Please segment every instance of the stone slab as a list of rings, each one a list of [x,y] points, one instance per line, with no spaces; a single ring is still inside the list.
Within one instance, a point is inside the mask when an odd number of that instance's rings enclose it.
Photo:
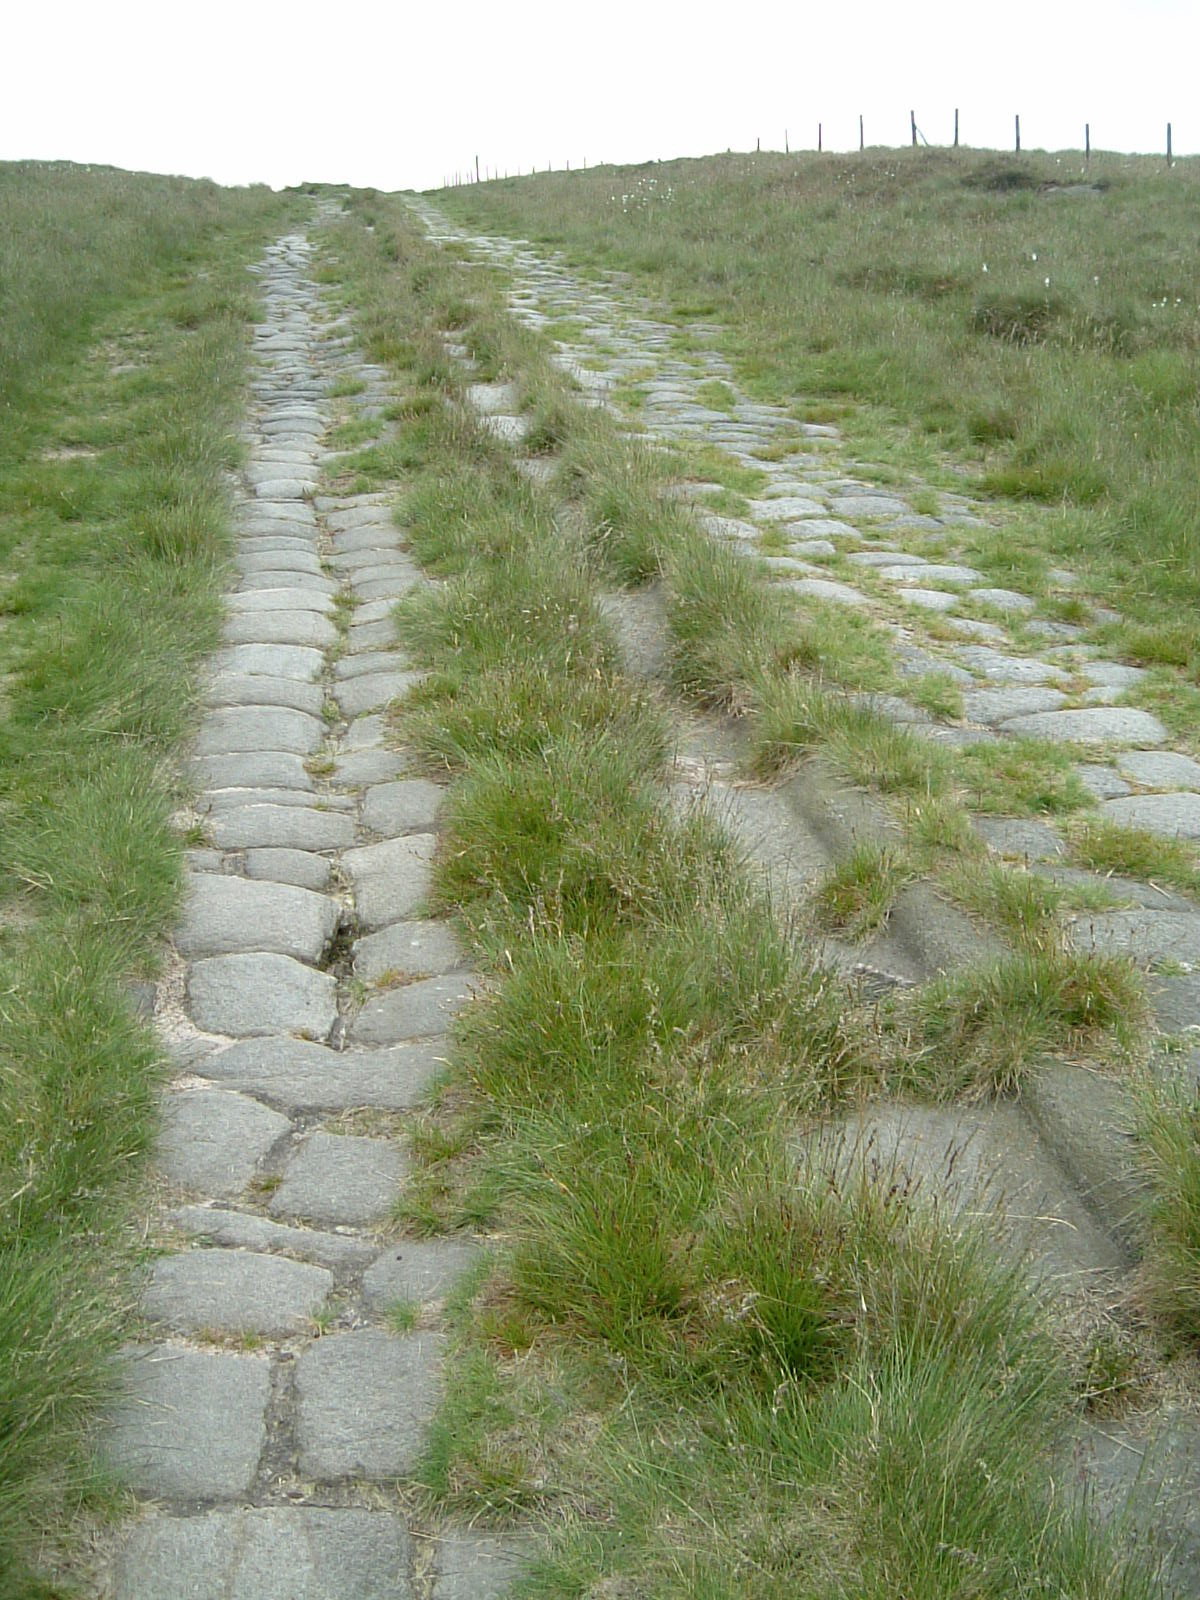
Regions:
[[[1010,719],[1001,724],[1001,731],[1013,735],[1084,744],[1122,743],[1151,745],[1166,742],[1167,731],[1156,717],[1147,712],[1131,708],[1094,707],[1085,709],[1037,713]]]
[[[245,875],[252,880],[288,884],[321,893],[328,889],[331,881],[332,865],[328,859],[312,852],[293,849],[264,847],[247,851],[244,864]]]
[[[297,1218],[324,1226],[367,1226],[386,1220],[408,1172],[408,1161],[400,1149],[382,1140],[326,1133],[319,1130],[309,1135],[287,1162],[283,1181],[273,1195],[268,1208],[273,1217]]]
[[[1033,599],[1019,592],[1003,588],[988,588],[984,587],[973,590],[971,598],[1006,612],[1019,613],[1028,613],[1035,609],[1035,603]]]
[[[474,992],[471,978],[466,975],[444,975],[416,981],[369,996],[351,1025],[350,1035],[359,1045],[384,1046],[411,1039],[444,1034],[450,1026],[456,1013],[470,1001]]]
[[[318,810],[314,807],[260,804],[232,809],[210,818],[206,828],[213,842],[222,849],[247,849],[263,847],[318,851],[342,848],[353,841],[355,830],[352,818],[339,812]]]
[[[1065,702],[1067,697],[1060,691],[1047,686],[1017,686],[968,691],[963,698],[964,711],[970,721],[992,725],[1006,721],[1014,717],[1059,709]]]
[[[193,875],[188,880],[182,918],[175,934],[175,945],[184,956],[194,957],[270,950],[315,965],[333,937],[339,922],[339,907],[330,897],[303,888],[269,881],[254,881],[229,875]]]
[[[1129,796],[1105,801],[1099,808],[1102,815],[1108,820],[1126,827],[1141,829],[1167,837],[1200,840],[1200,796],[1189,792]]]
[[[954,652],[963,665],[992,682],[1035,685],[1058,681],[1062,676],[1061,668],[1040,660],[1012,655],[986,645],[954,646]]]
[[[369,673],[337,683],[334,688],[334,696],[344,716],[348,718],[383,708],[396,699],[401,698],[425,678],[423,672],[406,670],[393,670],[377,673]]]
[[[342,865],[353,882],[358,922],[365,932],[371,932],[411,916],[421,908],[432,887],[432,865],[436,848],[436,836],[431,833],[417,833],[344,852]]]
[[[104,1443],[104,1454],[122,1483],[155,1499],[186,1501],[233,1497],[250,1492],[266,1438],[265,1414],[270,1386],[270,1364],[265,1356],[191,1350],[164,1344],[131,1347],[122,1363],[122,1393]]]
[[[267,1337],[283,1337],[305,1329],[333,1289],[333,1275],[328,1269],[304,1262],[239,1250],[215,1248],[190,1250],[157,1259],[141,1299],[143,1314],[177,1332],[193,1334],[206,1331],[228,1334],[257,1333]]]
[[[1047,861],[1059,858],[1065,853],[1065,842],[1051,826],[1033,820],[983,816],[972,818],[973,831],[993,850],[1002,855],[1019,857],[1029,861]]]
[[[379,1480],[411,1473],[423,1449],[425,1429],[440,1401],[442,1341],[428,1332],[396,1337],[374,1328],[326,1336],[304,1349],[296,1361],[297,1427],[300,1473],[319,1482],[353,1479]]]
[[[945,612],[951,610],[960,602],[961,596],[952,592],[922,587],[901,588],[898,592],[898,597],[908,604],[917,606],[923,609],[938,612]]]
[[[420,1304],[444,1298],[463,1274],[481,1258],[482,1252],[478,1242],[467,1238],[438,1238],[418,1240],[405,1240],[384,1250],[364,1273],[362,1283],[364,1300],[371,1309],[382,1315],[395,1305],[404,1302]]]
[[[445,1070],[445,1045],[436,1038],[389,1048],[336,1051],[324,1045],[288,1037],[247,1038],[207,1056],[200,1069],[206,1076],[278,1107],[289,1114],[366,1107],[393,1110],[407,1109],[421,1102],[431,1084]]]
[[[441,786],[425,779],[407,779],[370,787],[364,795],[360,814],[363,825],[377,833],[392,837],[411,832],[432,831],[445,798],[445,789]]]
[[[336,609],[334,600],[330,596],[315,592],[309,588],[282,587],[278,589],[257,590],[247,593],[235,593],[226,597],[225,604],[230,615],[248,614],[259,615],[269,612],[313,611],[320,614],[329,615]]]
[[[190,1014],[196,1025],[204,1031],[241,1037],[292,1032],[319,1039],[327,1036],[336,1017],[336,980],[329,974],[317,972],[289,957],[272,953],[222,955],[195,961],[188,972],[187,989]]]
[[[1097,800],[1105,800],[1128,795],[1131,787],[1129,783],[1119,776],[1114,768],[1100,764],[1082,763],[1076,766],[1076,774],[1084,787]]]
[[[492,1535],[472,1531],[449,1534],[437,1539],[436,1574],[431,1600],[503,1600],[520,1577],[528,1564],[529,1552],[525,1542],[510,1535]]]
[[[823,503],[811,498],[793,495],[782,496],[763,499],[753,499],[748,502],[751,515],[759,521],[785,521],[823,515],[827,508]]]
[[[913,562],[907,560],[893,565],[880,565],[876,567],[877,575],[886,580],[902,583],[913,581],[932,583],[949,582],[967,584],[979,581],[983,575],[978,570],[962,564],[947,563]]]
[[[388,973],[428,976],[445,974],[465,964],[466,956],[452,928],[447,922],[436,920],[412,920],[397,923],[377,933],[356,941],[352,948],[355,975],[369,982]]]
[[[324,690],[316,682],[254,674],[219,673],[207,685],[204,692],[205,703],[216,707],[257,705],[289,707],[315,717],[322,715],[324,703]]]
[[[338,682],[376,672],[407,669],[409,663],[408,657],[399,649],[367,650],[345,655],[336,662],[334,676]]]
[[[1136,961],[1154,963],[1166,961],[1183,963],[1190,966],[1200,963],[1200,913],[1140,909],[1082,913],[1069,929],[1069,937],[1076,948],[1129,957]]]
[[[833,580],[812,578],[802,578],[788,583],[788,587],[798,596],[826,601],[836,604],[852,606],[864,606],[868,604],[867,597],[850,585]]]
[[[173,1185],[215,1198],[234,1198],[243,1192],[270,1148],[291,1128],[287,1118],[234,1091],[208,1088],[190,1089],[167,1095],[162,1102],[161,1122],[156,1144],[157,1162],[165,1177]]]
[[[296,645],[267,643],[228,646],[214,654],[210,664],[214,672],[222,674],[292,678],[302,681],[313,681],[320,676],[324,665],[324,654],[315,648]]]
[[[336,642],[338,635],[336,626],[329,618],[312,609],[244,610],[228,615],[222,630],[222,639],[228,645],[257,644],[282,644],[329,648]]]
[[[112,1600],[412,1600],[409,1584],[410,1544],[403,1519],[386,1513],[304,1506],[281,1506],[258,1509],[214,1510],[190,1517],[151,1517],[135,1523],[116,1561]],[[482,1597],[492,1591],[477,1589],[452,1591]]]
[[[380,749],[349,752],[336,758],[333,775],[334,782],[350,787],[361,787],[394,779],[409,769],[409,762],[401,752]]]
[[[194,783],[210,791],[229,787],[262,786],[284,787],[311,792],[315,785],[300,756],[283,752],[245,752],[234,755],[200,758],[189,762],[189,775]]]
[[[1138,783],[1152,788],[1182,790],[1200,790],[1200,763],[1181,752],[1138,750],[1123,753],[1117,760],[1117,767],[1127,777]]]
[[[320,748],[326,734],[325,724],[319,719],[289,707],[244,705],[217,708],[208,712],[203,720],[195,745],[196,753],[199,757],[262,751],[282,751],[305,756]]]
[[[310,1261],[333,1270],[360,1267],[378,1254],[373,1244],[353,1236],[277,1223],[256,1214],[202,1205],[180,1207],[169,1214],[167,1221],[177,1230],[193,1240],[234,1250],[269,1252]]]

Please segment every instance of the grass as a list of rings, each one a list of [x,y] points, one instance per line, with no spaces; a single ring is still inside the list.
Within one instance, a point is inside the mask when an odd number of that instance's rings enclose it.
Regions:
[[[813,907],[818,926],[854,940],[862,939],[885,925],[897,895],[913,875],[902,855],[889,847],[859,842],[844,860],[840,861],[814,891]]]
[[[0,1031],[4,1036],[0,1115],[0,1589],[6,1597],[50,1593],[30,1568],[45,1539],[56,1539],[96,1480],[88,1455],[88,1426],[108,1392],[110,1355],[126,1324],[128,1245],[120,1231],[151,1128],[159,1050],[135,1012],[128,985],[154,972],[161,937],[178,902],[182,846],[170,831],[172,753],[189,724],[196,662],[216,642],[226,534],[226,472],[237,463],[236,431],[251,301],[243,269],[288,207],[265,192],[221,192],[212,185],[26,162],[0,168],[3,408],[0,413],[0,683]]]
[[[1065,835],[1071,858],[1080,865],[1095,871],[1120,875],[1174,888],[1195,895],[1200,894],[1200,860],[1194,847],[1188,842],[1125,826],[1094,816],[1085,818]]]
[[[1149,1223],[1155,1247],[1148,1260],[1148,1297],[1152,1306],[1183,1339],[1194,1345],[1200,1337],[1200,1108],[1193,1084],[1181,1073],[1156,1083],[1147,1080],[1139,1098],[1139,1159],[1147,1182]]]
[[[782,600],[717,558],[689,526],[650,525],[618,544],[648,504],[636,472],[602,514],[576,472],[567,514],[515,472],[507,451],[432,412],[406,423],[396,455],[417,478],[408,508],[413,547],[446,581],[398,610],[406,647],[431,674],[398,730],[452,777],[435,893],[472,930],[491,990],[459,1020],[444,1090],[416,1146],[420,1226],[482,1221],[506,1241],[491,1278],[455,1313],[453,1379],[418,1477],[435,1504],[486,1523],[533,1513],[553,1534],[526,1587],[531,1594],[950,1596],[1043,1594],[1149,1595],[1149,1583],[1050,1490],[1043,1446],[1070,1418],[1074,1382],[1017,1270],[997,1263],[968,1229],[947,1230],[907,1192],[795,1160],[794,1129],[878,1085],[880,1040],[746,872],[732,841],[702,806],[676,810],[662,790],[666,750],[659,707],[623,677],[596,591],[615,574],[661,573],[675,617],[676,674],[698,695],[727,704],[790,672],[801,626]],[[407,226],[399,206],[374,198],[370,236],[349,218],[330,242],[368,326],[415,373],[453,311],[463,344],[485,354],[490,375],[513,378],[538,349],[500,327],[487,287],[473,273],[474,308]],[[939,751],[919,758],[913,745],[905,795],[950,786]],[[1082,1031],[1090,1008],[1061,975],[1060,1011]],[[724,625],[714,592],[742,603],[741,632]],[[419,382],[430,392],[455,385],[442,371]],[[581,440],[572,427],[559,448],[568,461]],[[689,589],[689,555],[710,564]]]

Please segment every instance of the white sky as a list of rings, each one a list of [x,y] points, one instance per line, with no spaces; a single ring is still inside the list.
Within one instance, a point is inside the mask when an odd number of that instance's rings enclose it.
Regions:
[[[958,105],[964,144],[1010,148],[1016,111],[1025,148],[1079,148],[1089,120],[1094,148],[1162,152],[1169,119],[1178,155],[1200,151],[1200,109],[1196,95],[1200,0],[890,0],[756,0],[751,4],[614,0],[590,7],[543,0],[428,0],[390,5],[353,0],[199,0],[198,4],[117,0],[47,4],[11,6],[3,30],[5,88],[0,98],[0,159],[63,159],[277,186],[320,179],[389,188],[434,186],[475,161],[499,170],[704,154],[723,149],[781,148],[786,128],[793,148],[814,147],[821,120],[827,148],[856,148],[861,110],[868,143],[907,143],[910,106],[930,143],[949,142]]]

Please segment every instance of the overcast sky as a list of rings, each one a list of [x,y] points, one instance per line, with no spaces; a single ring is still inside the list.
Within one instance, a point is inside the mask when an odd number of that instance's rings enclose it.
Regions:
[[[1200,151],[1200,105],[1197,94],[1200,0],[1004,0],[984,5],[975,0],[757,1],[752,5],[613,0],[591,6],[542,0],[371,5],[359,0],[240,0],[73,3],[12,6],[4,24],[5,84],[0,100],[0,159],[54,158],[279,186],[315,179],[392,188],[433,186],[479,159],[490,170],[632,161],[755,147],[814,147],[820,120],[827,148],[856,148],[861,111],[868,143],[907,143],[910,107],[930,143],[950,142],[956,105],[967,145],[1010,147],[1017,112],[1026,148],[1080,148],[1088,120],[1094,148],[1161,152],[1171,119],[1176,154]]]

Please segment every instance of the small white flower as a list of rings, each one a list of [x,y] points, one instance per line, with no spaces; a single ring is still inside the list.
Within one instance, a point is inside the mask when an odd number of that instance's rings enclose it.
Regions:
[[[1033,252],[1030,259],[1034,262],[1036,262],[1038,258],[1037,253]]]
[[[988,274],[988,266],[986,262],[982,265],[982,270],[984,274]]]
[[[1044,280],[1045,287],[1050,288],[1050,277],[1046,276]]]

